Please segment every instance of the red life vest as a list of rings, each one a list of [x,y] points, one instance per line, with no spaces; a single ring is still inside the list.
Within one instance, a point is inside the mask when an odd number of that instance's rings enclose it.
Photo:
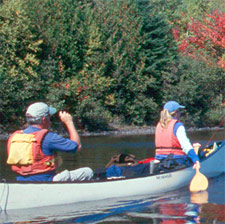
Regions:
[[[168,155],[171,153],[173,153],[175,155],[186,155],[185,152],[183,152],[180,144],[179,141],[173,132],[174,126],[177,121],[176,119],[172,119],[168,124],[166,128],[163,128],[160,123],[160,121],[157,125],[155,135],[156,153],[156,155]]]
[[[48,130],[46,129],[42,129],[39,131],[31,133],[34,137],[33,141],[32,142],[32,146],[31,154],[32,160],[31,164],[24,165],[14,164],[11,163],[11,167],[13,171],[23,176],[38,174],[44,173],[55,170],[56,168],[54,155],[51,155],[51,156],[43,154],[41,145],[44,137],[47,134]],[[20,133],[20,134],[27,135],[21,130],[14,132],[10,137],[7,144],[7,147],[8,157],[10,152],[13,136]]]

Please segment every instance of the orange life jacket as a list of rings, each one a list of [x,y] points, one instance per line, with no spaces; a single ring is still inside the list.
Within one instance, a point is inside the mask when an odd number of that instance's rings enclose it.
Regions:
[[[168,124],[166,128],[163,128],[159,122],[156,127],[155,137],[156,151],[156,155],[168,155],[171,153],[173,153],[175,155],[186,155],[185,152],[183,152],[180,144],[177,138],[174,134],[173,132],[174,126],[177,121],[176,119],[172,119]]]
[[[28,134],[24,134],[22,130],[17,131],[12,134],[9,139],[7,145],[8,158],[7,163],[10,164],[13,171],[23,176],[38,174],[44,173],[55,170],[56,168],[54,155],[51,155],[51,156],[43,154],[41,145],[44,137],[47,134],[48,130],[46,129],[42,129],[39,131]],[[30,155],[31,154],[29,159],[24,158],[23,154],[19,162],[16,158],[12,158],[19,154],[19,150],[23,148],[28,148],[27,145],[30,144],[31,151]],[[31,135],[32,141],[32,143],[27,143],[24,139],[29,135]],[[13,147],[13,144],[15,144],[17,143],[21,144],[21,147]],[[20,161],[25,161],[24,163],[20,162]],[[16,139],[14,137],[17,135]],[[13,152],[13,151],[17,151],[18,152]],[[27,154],[26,157],[28,157]],[[12,140],[15,139],[17,140]],[[17,148],[19,149],[14,149]]]

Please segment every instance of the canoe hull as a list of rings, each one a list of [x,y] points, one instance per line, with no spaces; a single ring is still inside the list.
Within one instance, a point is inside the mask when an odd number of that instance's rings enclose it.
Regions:
[[[68,204],[80,202],[100,200],[111,198],[115,198],[145,195],[149,195],[153,196],[184,187],[189,184],[195,173],[195,171],[191,167],[166,173],[137,178],[101,181],[84,182],[74,183],[62,183],[64,182],[56,183],[0,183],[0,196],[1,194],[0,206],[2,210],[21,209]],[[206,159],[201,162],[201,167],[200,171],[209,178],[217,176],[224,172],[225,144],[223,143],[222,147],[214,153],[210,154]]]

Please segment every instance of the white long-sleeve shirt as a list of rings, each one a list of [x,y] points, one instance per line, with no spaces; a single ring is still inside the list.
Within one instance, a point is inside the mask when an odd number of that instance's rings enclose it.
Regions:
[[[188,153],[192,148],[193,150],[193,147],[188,137],[187,137],[185,129],[183,125],[181,125],[177,128],[176,132],[176,136],[178,139],[181,145],[182,150],[187,154],[188,154]]]

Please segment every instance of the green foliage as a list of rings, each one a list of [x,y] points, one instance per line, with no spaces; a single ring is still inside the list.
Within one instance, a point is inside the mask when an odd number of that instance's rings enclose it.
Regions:
[[[65,96],[63,89],[59,88],[59,92],[53,89],[49,90],[50,95],[54,96],[54,100],[71,107],[71,110],[78,111],[87,99],[91,99],[96,103],[91,106],[101,107],[106,114],[111,114],[111,116],[119,116],[123,114],[125,122],[136,124],[150,123],[156,111],[157,91],[160,87],[160,74],[161,70],[165,70],[165,65],[168,64],[168,58],[162,58],[170,53],[169,46],[168,29],[164,23],[163,32],[158,28],[161,24],[162,18],[156,19],[152,22],[160,21],[154,26],[147,28],[147,20],[150,18],[144,18],[143,13],[143,9],[138,9],[135,1],[98,1],[98,4],[91,5],[91,7],[84,7],[74,23],[72,18],[70,23],[79,24],[84,24],[75,27],[79,32],[79,37],[76,43],[82,43],[79,52],[80,61],[82,61],[82,65],[81,69],[74,69],[72,74],[68,61],[73,61],[74,65],[79,61],[73,58],[73,52],[77,52],[75,48],[68,54],[71,58],[64,54],[64,47],[61,51],[61,44],[57,45],[60,53],[60,59],[62,62],[63,74],[67,74],[60,80],[63,80],[59,86],[66,84],[69,86],[69,94]],[[60,37],[62,42],[67,38],[71,40],[77,37],[73,32]],[[76,116],[86,118],[78,112]],[[57,22],[63,27],[63,23],[58,20]],[[77,7],[73,13],[77,14]],[[59,14],[63,17],[63,11]],[[151,47],[147,46],[151,43]]]
[[[89,98],[81,102],[77,112],[81,116],[76,119],[76,120],[78,124],[83,128],[81,129],[97,132],[97,131],[106,130],[110,130],[111,128],[109,125],[109,124],[111,120],[111,114],[107,111],[105,109],[100,103],[98,100],[97,102],[95,98],[93,98],[89,97]]]
[[[152,122],[157,106],[156,102],[160,96],[159,92],[161,79],[160,74],[173,59],[172,52],[175,53],[174,48],[170,47],[173,45],[172,35],[168,34],[169,28],[166,24],[162,15],[158,16],[153,7],[148,6],[148,10],[143,6],[143,2],[129,1],[98,1],[94,8],[94,12],[93,16],[94,20],[92,26],[97,28],[90,30],[90,34],[94,32],[94,34],[89,42],[96,45],[88,45],[88,57],[83,58],[88,60],[86,67],[81,71],[90,77],[87,81],[91,81],[98,84],[98,80],[104,80],[105,85],[101,85],[102,87],[98,89],[97,97],[101,101],[102,105],[115,115],[119,116],[123,113],[125,122],[132,124],[140,125]],[[95,90],[92,88],[91,92],[96,94]],[[91,77],[91,73],[93,77],[98,77],[96,80]],[[93,85],[88,84],[89,87]]]
[[[31,16],[33,23],[36,24],[36,29],[39,35],[44,41],[46,49],[45,47],[44,51],[46,56],[50,54],[53,57],[58,59],[59,63],[60,71],[60,75],[65,77],[69,77],[74,75],[78,70],[82,68],[83,64],[83,48],[85,44],[86,28],[88,25],[88,21],[86,21],[88,10],[86,10],[85,4],[75,0],[58,0],[54,1],[46,0],[41,1],[33,0],[30,1],[31,12],[32,10]]]
[[[208,66],[203,61],[196,61],[186,56],[180,56],[177,52],[177,47],[172,35],[171,29],[177,26],[181,27],[182,35],[186,35],[188,21],[192,15],[202,21],[203,12],[210,12],[213,1],[179,0],[120,0],[79,1],[75,0],[16,0],[0,2],[0,123],[8,129],[8,124],[18,126],[24,123],[24,115],[27,105],[35,101],[44,101],[54,106],[59,110],[68,110],[73,116],[80,128],[91,130],[109,129],[109,123],[120,123],[136,125],[154,124],[159,114],[159,109],[166,100],[171,99],[176,100],[187,105],[187,111],[186,118],[191,125],[213,125],[218,119],[222,110],[219,106],[224,100],[224,73],[221,69]],[[215,4],[221,5],[221,0],[216,0]]]
[[[142,52],[141,46],[144,36],[141,32],[143,20],[134,1],[112,1],[108,2],[107,7],[104,0],[102,3],[105,7],[100,10],[100,14],[104,20],[102,27],[103,31],[106,32],[105,38],[106,38],[105,44],[107,57],[107,74],[106,75],[110,77],[112,81],[110,87],[107,92],[105,103],[107,103],[107,106],[112,113],[117,115],[124,114],[124,119],[127,123],[142,124],[148,117],[148,110],[143,110],[151,105],[145,105],[137,100],[139,97],[144,96],[147,89],[154,80],[151,74],[145,75],[144,71],[146,67],[145,56]],[[134,110],[134,108],[139,108],[140,113]],[[149,96],[151,99],[153,96]]]
[[[225,110],[224,99],[224,95],[221,94],[217,96],[212,100],[210,109],[206,112],[206,114],[207,124],[211,126],[220,126],[224,125],[225,117]]]
[[[0,67],[7,69],[9,76],[14,77],[22,77],[25,81],[31,77],[37,77],[36,68],[39,64],[39,61],[37,57],[37,54],[40,49],[40,45],[42,44],[42,40],[37,38],[33,32],[33,26],[29,18],[26,4],[26,0],[22,0],[18,1],[7,1],[0,5],[0,43],[1,41],[0,50]]]
[[[210,114],[214,111],[221,111],[221,105],[224,98],[225,94],[223,86],[225,82],[225,74],[223,70],[216,67],[210,67],[200,60],[193,61],[193,59],[189,57],[184,56],[180,58],[179,63],[174,67],[169,76],[165,80],[163,92],[164,92],[165,101],[175,99],[186,106],[186,118],[189,122],[188,121],[189,126],[205,126],[215,124],[218,120],[214,118],[214,123],[211,115]],[[221,115],[217,114],[219,120]],[[215,96],[220,96],[219,99]]]

